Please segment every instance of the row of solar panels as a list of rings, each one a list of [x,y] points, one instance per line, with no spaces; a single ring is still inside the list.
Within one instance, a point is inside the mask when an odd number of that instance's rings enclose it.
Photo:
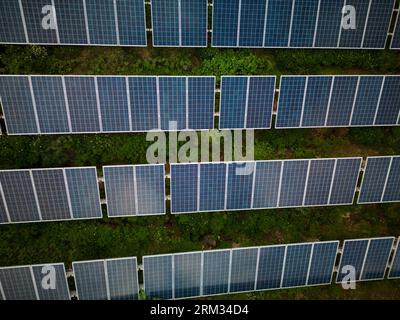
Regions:
[[[381,49],[385,47],[395,6],[396,0],[225,0],[213,0],[212,31],[212,47],[277,47],[300,48],[362,48]],[[0,4],[0,43],[35,44],[108,45],[135,46],[147,46],[145,5],[143,0],[3,0]],[[151,12],[153,45],[163,47],[206,47],[208,40],[208,0],[151,0]],[[348,14],[348,6],[353,6],[355,10],[355,28],[342,27],[342,18]],[[400,27],[397,21],[391,45],[393,49],[400,49]]]
[[[193,130],[208,130],[214,128],[215,106],[215,77],[209,76],[199,77],[139,76],[14,76],[0,76],[0,98],[4,112],[7,130],[9,135],[38,134],[52,134],[114,132],[127,132]],[[325,127],[392,126],[400,125],[400,76],[281,76],[275,128]],[[219,129],[268,129],[272,127],[276,76],[223,76],[221,82],[221,92],[219,112]]]
[[[170,168],[170,213],[175,214],[195,212],[247,210],[340,205],[352,205],[356,193],[362,158],[335,158],[333,159],[279,160],[244,162],[235,162],[172,164]],[[0,170],[0,223],[14,223],[102,218],[101,202],[95,167],[83,167],[81,168]],[[108,217],[117,217],[159,215],[166,214],[165,168],[163,164],[148,165],[104,166],[103,171]],[[400,156],[393,157],[368,157],[358,200],[358,204],[393,202],[400,202]]]
[[[394,249],[394,237],[366,239],[345,240],[338,268],[335,270],[339,241],[333,241],[215,250],[146,256],[143,257],[143,290],[147,299],[176,299],[254,291],[323,285],[331,284],[334,272],[337,272],[336,283],[348,282],[349,266],[353,267],[355,272],[353,281],[383,280],[387,272],[388,279],[400,278],[400,237]],[[137,300],[140,292],[137,257],[73,262],[73,271],[77,298],[83,300]],[[70,300],[70,293],[64,264],[50,264],[0,268],[0,300]],[[55,284],[52,288],[51,281]]]

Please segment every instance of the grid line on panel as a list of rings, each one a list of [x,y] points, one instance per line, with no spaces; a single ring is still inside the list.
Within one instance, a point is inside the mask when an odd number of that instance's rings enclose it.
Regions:
[[[52,6],[52,11],[54,19],[54,20],[56,27],[56,35],[57,43],[60,44],[60,38],[58,24],[57,14],[56,10],[57,12],[55,5],[54,0],[51,0]]]
[[[117,41],[117,45],[120,45],[120,41],[119,26],[118,16],[117,7],[117,0],[113,0],[114,17],[115,21],[116,37]]]
[[[363,257],[362,265],[359,276],[358,280],[362,279],[363,275],[363,273],[364,269],[368,254],[371,242],[371,239],[369,239],[367,245],[365,252],[364,259]]]
[[[66,173],[65,169],[62,169],[63,176],[64,182],[66,192],[67,202],[68,200],[68,205],[70,212],[70,218],[72,219],[74,218],[72,208],[71,199],[69,189]]]
[[[72,133],[72,128],[71,117],[69,108],[69,104],[66,87],[65,83],[65,79],[63,76],[61,77],[62,83],[63,91],[65,103],[66,104],[66,108],[68,124],[69,132]]]
[[[101,111],[100,102],[99,93],[97,77],[94,77],[95,90],[96,96],[96,103],[98,116],[99,126],[99,131],[101,132],[103,131],[103,127]]]
[[[317,13],[315,25],[314,32],[312,47],[314,48],[315,46],[318,29],[319,21],[320,16],[321,0],[319,0],[318,3]]]
[[[262,43],[262,47],[265,47],[265,42],[267,26],[267,21],[269,5],[269,0],[266,0],[265,8],[264,19],[263,34]]]
[[[239,0],[238,9],[237,29],[236,36],[236,46],[239,47],[240,41],[240,30],[241,14],[242,4],[242,0]]]
[[[179,41],[179,46],[182,46],[182,15],[181,0],[178,0],[178,19],[179,31],[178,35]]]
[[[172,299],[175,299],[175,255],[172,255],[171,258],[171,283],[172,295]]]
[[[137,215],[139,211],[138,208],[138,198],[137,185],[136,168],[138,167],[133,166],[132,171],[133,175],[134,193],[134,201],[135,211]]]
[[[341,20],[339,28],[339,34],[338,36],[337,43],[336,47],[338,48],[340,47],[341,39],[342,32],[343,28],[342,21],[343,17],[343,13],[342,12],[341,19]],[[347,6],[346,5],[346,0],[344,0],[343,3],[343,7]]]
[[[4,192],[2,187],[1,178],[0,180],[0,207],[2,203],[3,204],[4,212],[5,210],[6,217],[8,221],[8,223],[11,223],[11,220],[9,212],[7,203],[5,197]]]
[[[85,23],[86,35],[88,44],[90,44],[92,43],[89,30],[88,16],[87,11],[87,7],[86,0],[81,0],[83,1],[83,5],[84,17]]]
[[[354,97],[353,103],[352,107],[349,121],[348,125],[351,126],[353,118],[355,108],[357,100],[359,88],[360,83],[361,79],[361,77],[358,77],[357,84]]]
[[[130,95],[129,82],[128,77],[125,77],[125,84],[126,88],[127,102],[128,111],[129,127],[129,131],[132,132],[132,118],[131,107],[132,109]]]
[[[24,10],[22,4],[22,0],[18,0],[18,2],[20,10],[23,26],[25,36],[26,40],[26,43],[28,43],[30,42],[29,35],[28,35],[26,23]]]
[[[364,47],[364,43],[366,31],[368,26],[369,19],[371,6],[372,2],[372,0],[370,0],[369,3],[366,17],[365,22],[363,33],[362,39],[361,42],[361,47]]]
[[[38,214],[41,222],[43,219],[41,209],[39,203],[38,195],[37,192],[36,187],[34,181],[32,170],[29,170],[30,180],[32,186],[34,198],[35,198],[36,208],[37,206]]]
[[[332,77],[331,87],[330,90],[328,102],[327,107],[326,115],[324,125],[326,128],[328,121],[329,113],[331,105],[333,89],[334,87],[336,77]]]
[[[186,130],[190,129],[189,128],[189,78],[187,77],[185,77],[185,112],[186,116],[185,121]]]
[[[338,160],[336,158],[335,160],[334,166],[331,182],[329,191],[328,202],[326,203],[330,204],[331,202],[331,197],[334,183],[336,172],[337,164]]]
[[[302,206],[304,206],[306,199],[308,184],[310,173],[311,164],[311,160],[308,161],[308,162],[306,178],[305,181],[305,185],[303,193]]]
[[[302,126],[304,114],[305,103],[307,95],[307,91],[309,78],[308,75],[305,79],[305,83],[303,97],[302,103],[301,112],[300,118],[299,125]]]
[[[105,277],[105,283],[107,295],[107,300],[111,300],[110,296],[110,292],[109,279],[108,273],[106,260],[103,260],[103,265]]]
[[[38,116],[36,104],[36,101],[33,89],[32,82],[32,77],[30,76],[28,76],[29,85],[32,101],[33,110],[36,124],[38,131],[38,133],[41,133],[41,129]]]
[[[29,269],[31,277],[32,282],[36,297],[36,300],[40,300],[38,291],[33,271],[32,266],[30,266]]]
[[[381,198],[380,201],[380,202],[384,202],[383,201],[385,195],[385,193],[387,186],[387,185],[391,171],[393,161],[393,157],[390,157],[389,168],[388,166],[387,174],[386,176],[384,185]]]
[[[307,273],[305,285],[308,285],[310,274],[312,263],[313,258],[314,248],[315,243],[314,242],[311,246],[311,249],[309,263]]]
[[[290,47],[290,45],[292,37],[293,20],[294,16],[296,1],[297,0],[292,0],[292,8],[291,12],[290,25],[289,29],[288,38],[287,47]]]
[[[283,261],[281,275],[280,284],[279,288],[283,288],[284,274],[285,274],[286,266],[286,262],[288,247],[288,245],[285,245],[285,249]]]

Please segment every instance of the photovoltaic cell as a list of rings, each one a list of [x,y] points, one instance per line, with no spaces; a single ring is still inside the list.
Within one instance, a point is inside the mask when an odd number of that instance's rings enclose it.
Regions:
[[[102,218],[102,213],[98,186],[96,169],[95,167],[91,168],[66,168],[65,173],[67,180],[73,218],[76,219]]]
[[[210,295],[226,293],[228,292],[229,273],[230,263],[229,265],[231,250],[224,250],[222,251],[208,251],[204,252],[203,257],[203,295]]]
[[[268,31],[265,33],[264,46],[267,47],[287,47],[289,43],[289,36],[291,23],[292,9],[292,0],[268,0],[268,10],[266,20],[266,24],[265,29]]]
[[[400,201],[400,157],[393,157],[392,160],[389,176],[388,176],[384,193],[383,198],[382,200],[385,202],[389,202]]]
[[[396,278],[400,278],[400,246],[399,244],[400,238],[398,239],[397,248],[394,254],[390,271],[388,278],[391,279]]]
[[[224,210],[225,190],[225,186],[226,172],[227,164],[223,163],[210,163],[208,164],[200,164],[200,206],[199,210],[203,211]]]
[[[113,1],[86,0],[86,7],[88,27],[90,36],[90,44],[117,44],[116,25],[114,10]]]
[[[30,267],[26,266],[27,267],[20,267],[0,268],[0,282],[3,289],[6,300],[38,300],[35,290],[34,284],[31,273]]]
[[[375,239],[371,239],[368,250],[363,267],[362,275],[360,280],[378,280],[384,278],[387,266],[388,260],[390,256],[394,239],[391,237],[389,238]]]
[[[281,284],[282,272],[283,264],[285,253],[286,246],[270,246],[268,247],[262,247],[260,248],[258,269],[256,290],[262,290],[267,289],[280,288]]]
[[[118,18],[118,26],[120,45],[129,45],[146,46],[147,44],[145,9],[144,0],[132,0],[130,1],[116,1],[116,6]]]
[[[232,250],[231,277],[230,288],[230,292],[236,292],[249,291],[254,290],[255,285],[255,281],[257,261],[258,249],[256,248],[248,248],[242,249]]]
[[[320,1],[320,6],[319,13],[317,30],[315,40],[315,47],[322,48],[336,48],[337,46],[339,34],[341,26],[342,14],[342,10],[344,2],[343,0],[328,0]]]
[[[286,250],[285,263],[283,274],[282,287],[293,287],[302,286],[306,285],[307,281],[307,277],[310,261],[311,256],[312,244],[301,244],[297,245],[288,245]]]
[[[399,13],[398,16],[396,20],[396,24],[392,40],[391,47],[393,49],[400,49],[400,22]]]
[[[160,77],[159,80],[160,112],[161,120],[161,130],[169,130],[173,131],[185,129],[186,127],[186,82],[184,77]]]
[[[68,121],[68,117],[65,100],[63,89],[62,78],[60,77],[54,77],[34,76],[31,78],[33,91],[35,99],[37,112],[41,133],[66,133],[70,132]]]
[[[304,206],[320,205],[328,204],[329,200],[331,182],[333,178],[333,173],[335,165],[335,160],[311,160],[306,190]]]
[[[332,278],[339,242],[335,241],[333,242],[328,242],[314,243],[313,248],[313,252],[309,271],[307,285],[315,285],[330,284]]]
[[[241,0],[240,21],[239,42],[239,46],[244,47],[263,47],[264,26],[266,7],[266,0]]]
[[[256,172],[254,189],[253,204],[253,208],[272,208],[277,207],[278,195],[279,191],[280,175],[282,165],[281,161],[262,161],[256,163]]]
[[[284,162],[281,183],[279,206],[281,207],[302,206],[303,202],[304,191],[306,183],[307,173],[309,162],[308,160],[296,160],[294,161],[288,161]]]
[[[68,288],[65,270],[64,264],[51,264],[47,265],[40,265],[32,266],[32,270],[34,277],[40,301],[41,300],[70,300],[69,288]],[[55,288],[47,288],[42,286],[42,279],[51,275],[55,275]]]
[[[8,134],[28,134],[39,133],[35,119],[35,113],[30,88],[28,77],[24,76],[0,76],[0,93],[1,101],[6,123]]]
[[[108,300],[107,283],[104,265],[104,260],[96,260],[98,261],[77,262],[73,262],[73,267],[75,282],[78,298],[80,300]]]
[[[100,132],[99,116],[98,112],[95,85],[95,79],[92,77],[85,77],[74,76],[70,77],[65,77],[65,82],[72,127],[72,131],[81,133],[96,132]]]
[[[0,43],[26,43],[26,39],[23,27],[22,19],[19,4],[16,0],[2,0],[0,3]]]
[[[212,38],[212,47],[233,47],[237,46],[237,38],[239,22],[238,21],[239,6],[240,0],[215,0],[213,3],[213,11]]]
[[[196,253],[177,254],[173,256],[174,262],[174,283],[175,293],[174,298],[180,298],[200,296],[201,276],[201,253],[200,252]]]
[[[252,186],[254,171],[255,163],[252,163],[232,163],[228,164],[227,198],[226,203],[226,209],[229,210],[231,209],[236,210],[245,209],[251,208]]]
[[[207,17],[208,9],[207,0],[186,0],[180,2],[181,10],[181,45],[183,46],[198,47],[196,46],[207,47],[207,23],[208,25]]]
[[[292,22],[290,40],[290,47],[312,47],[313,45],[314,36],[318,9],[319,0],[295,0],[294,12],[292,18]]]
[[[179,46],[180,42],[179,1],[177,0],[172,1],[168,0],[154,0],[151,2],[152,22],[152,26],[153,46]]]
[[[171,213],[182,213],[193,212],[197,211],[198,177],[198,164],[184,164],[180,165],[176,164],[171,164],[171,180],[170,184],[171,192]]]
[[[345,240],[342,254],[336,281],[338,283],[342,281],[344,277],[348,272],[348,270],[342,268],[346,266],[351,266],[355,268],[356,274],[356,280],[359,280],[363,265],[366,252],[367,252],[369,240]]]
[[[35,198],[34,190],[29,171],[27,170],[22,170],[20,171],[0,171],[0,180],[3,190],[5,199],[10,216],[11,222],[25,222],[38,221],[40,220],[40,216]]]
[[[126,81],[124,77],[97,77],[97,83],[99,95],[99,100],[101,111],[101,115],[103,130],[105,132],[126,132],[130,131],[130,124],[129,120],[130,112],[128,104],[128,100],[126,86]]]
[[[144,288],[146,295],[148,299],[173,299],[173,282],[172,263],[173,255],[160,255],[158,256],[143,256],[144,274]]]
[[[390,76],[385,77],[385,81],[380,101],[376,118],[375,125],[394,125],[399,124],[400,106],[400,77],[396,76],[392,77]]]
[[[135,257],[131,258],[111,259],[105,261],[107,269],[107,275],[109,291],[110,300],[137,300],[138,298],[139,292],[137,274],[137,259]]]
[[[26,26],[30,43],[36,43],[40,44],[51,43],[58,43],[57,39],[56,28],[51,28],[51,21],[49,15],[51,15],[53,11],[51,4],[48,0],[21,0],[22,5],[25,19]]]

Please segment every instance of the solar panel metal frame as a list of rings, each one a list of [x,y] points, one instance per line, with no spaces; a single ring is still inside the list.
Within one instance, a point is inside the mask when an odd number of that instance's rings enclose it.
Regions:
[[[107,217],[110,218],[123,218],[132,217],[151,216],[155,216],[166,215],[166,200],[165,193],[166,195],[165,170],[165,164],[142,164],[138,165],[110,165],[104,166],[102,167],[103,173],[103,177],[104,175],[104,168],[127,168],[132,167],[134,171],[135,177],[135,182],[134,180],[135,186],[135,192],[134,196],[135,202],[135,206],[138,207],[137,198],[136,171],[135,167],[145,167],[162,166],[163,170],[163,178],[164,176],[163,182],[164,194],[163,192],[164,200],[164,213],[139,214],[138,213],[130,215],[117,215],[109,216],[108,207],[107,210]],[[108,200],[106,183],[104,181],[104,188],[106,200],[106,205],[107,203],[107,198]]]
[[[11,222],[3,222],[5,223],[0,222],[0,225],[11,224],[39,223],[53,222],[68,221],[83,220],[87,220],[102,219],[103,217],[73,218],[73,214],[72,207],[70,204],[71,200],[69,194],[68,183],[65,172],[69,169],[93,169],[97,170],[97,168],[93,166],[87,167],[68,167],[50,168],[20,169],[16,169],[0,170],[0,171],[5,172],[9,172],[28,171],[30,174],[31,181],[35,195],[36,205],[38,209],[40,220],[25,221]],[[38,197],[37,199],[36,189],[32,174],[32,171],[50,171],[52,170],[62,170],[64,178],[64,184],[65,182],[67,192],[66,193],[68,199],[70,210],[71,218],[65,219],[57,219],[43,220],[41,214],[41,210],[39,204]],[[100,195],[99,186],[97,182],[97,191],[99,203],[101,209],[101,199]],[[1,185],[0,192],[0,198],[4,200],[3,191]],[[6,211],[8,213],[7,205],[6,201],[2,201],[5,205]]]
[[[283,75],[280,77],[279,92],[277,103],[277,108],[275,120],[275,129],[307,129],[330,128],[345,128],[358,127],[362,128],[369,127],[395,127],[400,125],[400,110],[398,117],[397,124],[376,124],[376,115],[374,120],[374,124],[370,125],[352,125],[353,113],[355,109],[355,103],[357,100],[357,90],[359,86],[359,81],[356,89],[353,101],[353,106],[348,125],[335,125],[313,126],[301,126],[303,125],[289,127],[277,127],[277,120],[279,117],[279,113],[280,109],[279,106],[281,93],[282,83],[282,78],[302,78],[309,79],[315,77],[322,77],[327,78],[332,77],[332,81],[330,94],[329,98],[328,107],[325,115],[327,120],[329,115],[330,99],[332,96],[334,85],[334,79],[340,77],[352,78],[353,77],[358,77],[358,81],[362,78],[375,77],[383,77],[383,81],[381,87],[380,96],[375,110],[375,114],[378,115],[381,99],[380,99],[385,83],[385,79],[388,77],[400,77],[397,75]],[[302,109],[302,113],[304,110],[304,106],[305,100],[307,96],[307,85],[305,85],[304,90],[303,104]]]
[[[393,47],[393,44],[396,33],[400,33],[400,5],[399,3],[396,20],[394,25],[394,29],[391,38],[390,45],[390,49],[395,50],[400,50],[400,47],[396,48],[397,47]],[[393,14],[392,16],[392,21],[393,19]]]
[[[292,31],[292,25],[294,13],[295,1],[297,0],[292,0],[292,7],[290,23],[290,27],[288,35],[288,46],[265,46],[265,32],[263,39],[263,46],[217,46],[213,45],[214,23],[214,5],[212,11],[212,18],[211,47],[220,48],[248,48],[252,49],[263,48],[280,49],[284,48],[291,49],[329,49],[352,50],[380,50],[385,49],[385,45],[382,47],[364,47],[362,42],[360,47],[340,47],[340,32],[338,38],[338,45],[335,47],[315,47],[315,40],[317,35],[319,23],[319,12],[317,13],[313,41],[313,46],[304,47],[290,46],[290,43]],[[240,26],[241,4],[241,0],[239,0],[238,21],[237,33],[236,44],[240,43],[239,42],[240,36]],[[389,33],[391,24],[393,18],[393,14],[388,24],[386,35],[386,39],[385,43],[387,43]],[[369,19],[370,13],[368,13],[364,27],[363,40],[367,28]],[[265,23],[268,12],[269,7],[267,2],[266,10],[267,14],[264,14],[264,30],[265,28]],[[395,9],[396,1],[393,0],[393,8],[392,13]],[[319,6],[322,0],[319,0]],[[342,30],[340,22],[340,30]],[[374,0],[370,0],[370,2]]]
[[[392,277],[391,274],[393,267],[394,262],[396,257],[396,253],[400,258],[400,237],[397,238],[397,243],[394,249],[392,257],[392,260],[389,266],[389,270],[387,274],[388,274],[387,279],[391,280],[392,279],[400,279],[400,276]],[[389,257],[390,259],[390,256]]]
[[[277,76],[269,75],[236,75],[228,76],[222,75],[221,77],[220,86],[221,90],[219,102],[219,109],[218,126],[218,130],[222,131],[225,130],[240,130],[240,128],[221,128],[221,119],[222,93],[223,95],[222,86],[222,79],[227,78],[246,77],[246,83],[249,87],[251,77],[252,78],[274,78],[274,90],[271,109],[271,115],[269,121],[269,126],[267,127],[247,128],[248,101],[249,99],[249,92],[247,89],[246,96],[246,102],[244,118],[244,124],[243,129],[256,130],[260,129],[261,130],[272,129],[272,121],[274,110],[275,97],[276,83]],[[214,102],[215,105],[215,99]],[[214,111],[215,113],[215,108]]]
[[[64,263],[45,263],[43,264],[24,265],[12,266],[0,267],[0,270],[7,269],[11,269],[28,268],[30,269],[31,279],[33,284],[35,288],[36,300],[41,300],[39,294],[37,289],[36,288],[36,280],[34,276],[33,269],[33,267],[54,266],[62,266],[64,272],[66,288],[68,289],[68,292],[69,300],[71,300],[71,296],[68,283],[68,279]],[[7,300],[4,293],[3,288],[1,282],[0,284],[0,295],[5,299],[3,300]],[[43,301],[51,301],[49,300],[42,300]]]
[[[360,187],[360,191],[359,191],[357,200],[357,204],[363,205],[374,204],[394,203],[398,203],[399,201],[397,200],[383,201],[386,189],[386,185],[389,179],[390,175],[391,167],[391,163],[393,159],[393,158],[398,157],[400,158],[400,156],[370,156],[372,157],[367,157],[363,174]],[[368,202],[360,202],[360,198],[361,196],[364,183],[366,169],[368,168],[368,160],[371,159],[386,159],[391,159],[391,161],[389,165],[385,180],[385,186],[382,192],[381,199],[380,201]]]
[[[144,24],[145,30],[146,44],[136,45],[123,45],[115,43],[116,44],[91,44],[88,30],[88,18],[86,13],[87,9],[86,4],[86,0],[81,0],[83,5],[85,14],[84,15],[85,19],[86,33],[87,43],[82,44],[76,43],[66,43],[60,42],[59,37],[57,37],[58,41],[53,43],[30,42],[28,34],[26,27],[26,23],[25,14],[23,9],[23,5],[18,0],[21,14],[21,18],[23,22],[26,42],[1,42],[1,44],[5,44],[28,45],[42,45],[51,46],[49,45],[57,46],[61,45],[76,46],[91,46],[112,47],[116,46],[127,47],[147,47],[148,43],[146,25],[147,24],[146,17],[146,9],[145,0],[143,0],[144,4],[144,11],[143,9],[144,17]],[[116,23],[116,34],[118,34],[117,29],[118,31],[118,15],[114,15],[118,12],[115,9],[113,13]],[[58,25],[56,30],[58,34]],[[57,22],[57,15],[55,19]],[[51,6],[55,7],[52,3]]]
[[[341,284],[342,282],[338,280],[340,273],[340,269],[342,265],[343,253],[345,250],[346,242],[364,241],[368,241],[368,244],[363,259],[363,263],[362,267],[360,271],[359,279],[355,280],[356,281],[351,281],[352,283],[363,282],[373,281],[384,280],[386,276],[389,263],[391,254],[389,254],[386,263],[386,269],[381,278],[367,279],[362,279],[364,267],[365,265],[369,250],[369,245],[371,241],[375,240],[379,240],[392,239],[393,242],[395,237],[379,237],[375,238],[368,238],[352,239],[348,239],[344,240],[344,241],[338,266],[338,270],[336,276],[335,283],[337,284]],[[393,243],[392,241],[392,249],[393,247]]]
[[[106,265],[107,261],[115,261],[131,259],[135,259],[136,263],[136,277],[137,283],[136,283],[138,290],[138,296],[139,294],[140,288],[138,280],[138,272],[137,274],[138,268],[138,260],[136,256],[131,257],[116,258],[104,259],[88,260],[76,261],[72,262],[72,266],[74,271],[74,265],[77,264],[81,264],[97,262],[103,262],[104,270],[104,274],[106,283],[107,295],[109,301],[111,300],[110,295],[110,290],[108,284],[108,271]],[[76,278],[74,275],[74,282],[76,290],[76,296],[78,300],[80,300],[79,296],[79,292],[77,284]]]

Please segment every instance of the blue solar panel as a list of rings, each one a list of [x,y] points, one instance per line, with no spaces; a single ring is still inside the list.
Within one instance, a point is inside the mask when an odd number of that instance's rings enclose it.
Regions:
[[[394,125],[399,124],[400,106],[400,77],[396,76],[386,76],[384,84],[376,118],[375,125]]]
[[[279,206],[281,207],[302,206],[303,202],[304,192],[306,183],[307,173],[309,162],[308,160],[296,160],[294,161],[288,161],[284,162],[281,183]]]
[[[366,252],[367,252],[369,240],[347,240],[344,242],[344,246],[341,258],[338,272],[336,282],[340,283],[349,271],[343,270],[343,267],[350,266],[354,267],[356,274],[356,279],[354,280],[359,280],[363,265]]]
[[[330,195],[330,199],[329,204],[331,205],[352,204],[354,197],[356,189],[362,158],[349,158],[345,159],[337,159],[334,178],[331,189]]]
[[[271,126],[272,115],[274,98],[275,92],[275,77],[258,77],[252,76],[248,78],[249,84],[249,90],[247,102],[246,128],[270,128]]]
[[[95,79],[92,77],[83,77],[73,76],[71,77],[65,77],[65,82],[67,94],[69,111],[70,113],[72,128],[72,132],[99,132],[100,130],[98,109],[95,86]]]
[[[220,110],[219,129],[244,128],[245,115],[246,99],[248,77],[240,76],[236,77],[222,77],[221,82],[221,93]]]
[[[290,77],[282,76],[281,81],[279,99],[278,106],[278,110],[276,122],[276,128],[298,127],[300,123],[303,102],[304,92],[306,81],[306,77]]]
[[[154,0],[151,2],[152,22],[152,26],[153,46],[180,46],[180,40],[179,1],[161,0]]]
[[[238,31],[239,21],[239,10],[240,0],[214,0],[213,3],[213,11],[212,38],[212,47],[233,47],[237,46]]]
[[[266,5],[267,1],[263,0],[241,0],[240,21],[239,46],[244,47],[263,47],[264,28]]]
[[[242,249],[232,250],[231,273],[230,284],[230,288],[229,292],[235,292],[250,291],[254,290],[255,286],[256,270],[257,264],[258,248],[248,248],[246,249]]]
[[[212,163],[208,164],[200,164],[200,199],[199,210],[203,211],[224,210],[225,192],[225,185],[227,165],[224,163]]]
[[[207,47],[207,26],[208,22],[207,18],[208,14],[208,0],[187,0],[180,2],[181,10],[181,45],[184,46],[196,47],[198,46]]]
[[[188,77],[188,128],[196,130],[199,129],[214,129],[214,104],[215,82],[215,77]]]
[[[272,208],[277,207],[278,196],[280,179],[280,174],[282,165],[281,161],[262,161],[256,163],[256,172],[254,188],[253,203],[253,208]]]
[[[387,36],[389,29],[394,7],[396,1],[392,0],[382,0],[378,1],[372,1],[368,18],[368,23],[365,32],[364,40],[362,48],[385,48]]]
[[[128,102],[126,83],[126,79],[123,77],[98,77],[96,79],[98,87],[99,100],[101,112],[102,126],[104,132],[122,132],[130,131],[130,112]]]
[[[86,25],[84,11],[83,0],[54,0],[54,3],[56,11],[57,24],[61,43],[70,44],[88,44],[88,38],[86,30]]]
[[[144,274],[144,290],[148,299],[173,299],[173,274],[172,263],[173,255],[160,255],[158,256],[143,256]]]
[[[382,194],[384,190],[388,172],[390,166],[391,158],[389,157],[383,157],[375,158],[371,157],[367,159],[367,163],[366,168],[364,172],[363,179],[359,196],[358,203],[369,203],[380,202],[382,198]]]
[[[137,192],[138,210],[138,215],[165,214],[165,190],[164,183],[165,185],[164,176],[164,165],[160,164],[161,165],[151,165],[135,166],[135,171]]]
[[[116,6],[118,18],[118,26],[120,45],[130,45],[147,46],[146,24],[144,0],[131,0],[129,1],[116,1]]]
[[[253,179],[255,163],[229,163],[228,166],[227,198],[226,205],[226,209],[232,209],[236,210],[241,209],[251,208],[252,188]]]
[[[103,260],[95,260],[97,261],[77,262],[73,262],[73,266],[74,276],[78,299],[81,300],[108,300],[109,294],[108,296],[107,283],[104,262]]]
[[[313,251],[308,278],[307,285],[315,285],[330,284],[332,279],[333,271],[336,259],[337,251],[339,243],[337,240],[333,242],[328,242],[314,243],[313,247]]]
[[[394,33],[392,38],[391,47],[393,49],[400,49],[400,15],[399,12],[396,21],[396,23]]]
[[[308,206],[319,205],[323,205],[328,203],[329,201],[331,182],[333,178],[333,173],[335,164],[335,160],[311,160],[310,164],[310,168],[308,177],[305,198],[304,205]]]
[[[72,219],[71,212],[69,205],[64,178],[63,169],[55,169],[53,170],[33,170],[32,175],[35,187],[38,202],[40,209],[42,219],[45,221]]]
[[[4,292],[5,298],[8,300],[37,300],[38,298],[35,289],[35,285],[32,278],[30,267],[11,267],[9,268],[0,268],[0,280],[1,286]]]
[[[181,130],[186,128],[186,81],[185,77],[160,77],[159,80],[160,109],[161,123],[161,129],[166,130]]]
[[[394,254],[390,271],[388,278],[391,279],[396,278],[400,278],[400,237],[397,242],[397,248],[395,253]]]
[[[264,47],[286,47],[288,46],[292,12],[293,2],[292,0],[268,0],[268,11],[267,13],[265,30],[266,30],[264,42]]]
[[[357,48],[362,46],[363,37],[369,8],[370,0],[346,0],[346,5],[354,6],[356,17],[356,29],[350,29],[352,28],[347,29],[341,28],[341,33],[340,38],[339,47],[348,48]]]
[[[312,47],[313,45],[315,30],[316,26],[316,22],[318,12],[319,0],[296,0],[295,3],[294,12],[292,18],[292,23],[290,39],[290,47]]]
[[[33,184],[31,180],[30,173],[28,170],[23,170],[19,171],[0,171],[0,180],[3,190],[5,202],[7,206],[11,221],[12,222],[24,222],[39,221],[40,217],[34,193]]]
[[[73,218],[77,219],[102,218],[102,212],[100,203],[100,199],[96,169],[95,167],[88,167],[84,168],[66,168],[65,173],[67,181]]]
[[[341,77],[339,76],[334,78],[334,84],[330,101],[329,109],[327,119],[327,126],[348,126],[350,122],[350,119],[354,102],[357,85],[358,81],[358,77],[350,77],[352,76]]]
[[[203,257],[203,295],[210,295],[226,293],[228,292],[229,272],[230,266],[229,262],[230,260],[231,250],[224,250],[222,251],[208,251],[204,252]]]
[[[2,0],[0,3],[0,43],[26,43],[26,39],[23,26],[20,8],[18,2],[14,0]]]
[[[324,48],[336,48],[337,46],[339,34],[341,26],[342,14],[342,10],[344,2],[343,0],[325,0],[320,2],[320,7],[318,20],[318,24],[315,42],[315,47]]]
[[[198,198],[198,164],[188,164],[176,165],[172,164],[171,167],[171,212],[176,213],[194,212],[198,210]]]
[[[86,0],[86,4],[87,20],[91,44],[117,44],[116,23],[115,19],[114,2],[112,1],[87,0]]]
[[[281,286],[282,271],[285,253],[286,246],[271,246],[267,247],[260,247],[258,270],[257,277],[257,282],[256,289],[259,290],[278,288]]]
[[[133,258],[128,258],[114,259],[106,260],[107,272],[107,277],[108,283],[110,300],[137,300],[139,295],[139,291],[137,273],[137,260],[134,256]]]
[[[156,77],[128,77],[129,84],[129,88],[131,111],[132,131],[147,131],[159,128],[158,121],[157,92]]]
[[[51,4],[48,0],[21,0],[22,5],[25,19],[26,26],[30,43],[58,43],[57,38],[56,27],[52,28],[50,26],[50,19],[46,19],[47,16],[52,13],[52,9]]]
[[[362,275],[360,280],[378,280],[384,278],[388,262],[391,252],[394,238],[390,237],[390,238],[375,239],[371,239],[368,250],[363,267]]]
[[[286,250],[285,261],[283,276],[282,287],[292,287],[303,286],[307,284],[307,278],[311,256],[312,244],[300,244],[296,245],[288,245]]]
[[[33,76],[32,79],[32,86],[35,99],[37,112],[41,133],[66,133],[70,132],[68,121],[68,116],[63,88],[62,79],[61,77],[55,77]]]
[[[380,92],[382,87],[383,77],[373,76],[364,76],[360,78],[357,95],[353,111],[351,125],[356,126],[362,126],[373,125],[378,104]]]
[[[384,195],[382,200],[385,202],[389,202],[400,201],[400,157],[393,157],[390,168],[390,173],[387,179]]]
[[[40,300],[70,300],[69,288],[68,288],[64,264],[51,264],[47,265],[38,265],[32,266],[32,271],[38,294]],[[42,282],[50,274],[55,274],[55,288],[44,288]]]
[[[332,82],[333,77],[320,76],[322,77],[309,77],[307,83],[307,89],[305,101],[304,100],[303,114],[301,126],[306,127],[321,127],[325,125],[326,114],[328,107],[331,88]]]
[[[175,293],[174,298],[180,298],[200,296],[201,276],[201,252],[193,253],[178,254],[174,255],[174,285]]]
[[[8,134],[26,134],[39,133],[35,119],[35,114],[28,77],[24,76],[0,76],[0,93],[1,101],[6,123]]]

